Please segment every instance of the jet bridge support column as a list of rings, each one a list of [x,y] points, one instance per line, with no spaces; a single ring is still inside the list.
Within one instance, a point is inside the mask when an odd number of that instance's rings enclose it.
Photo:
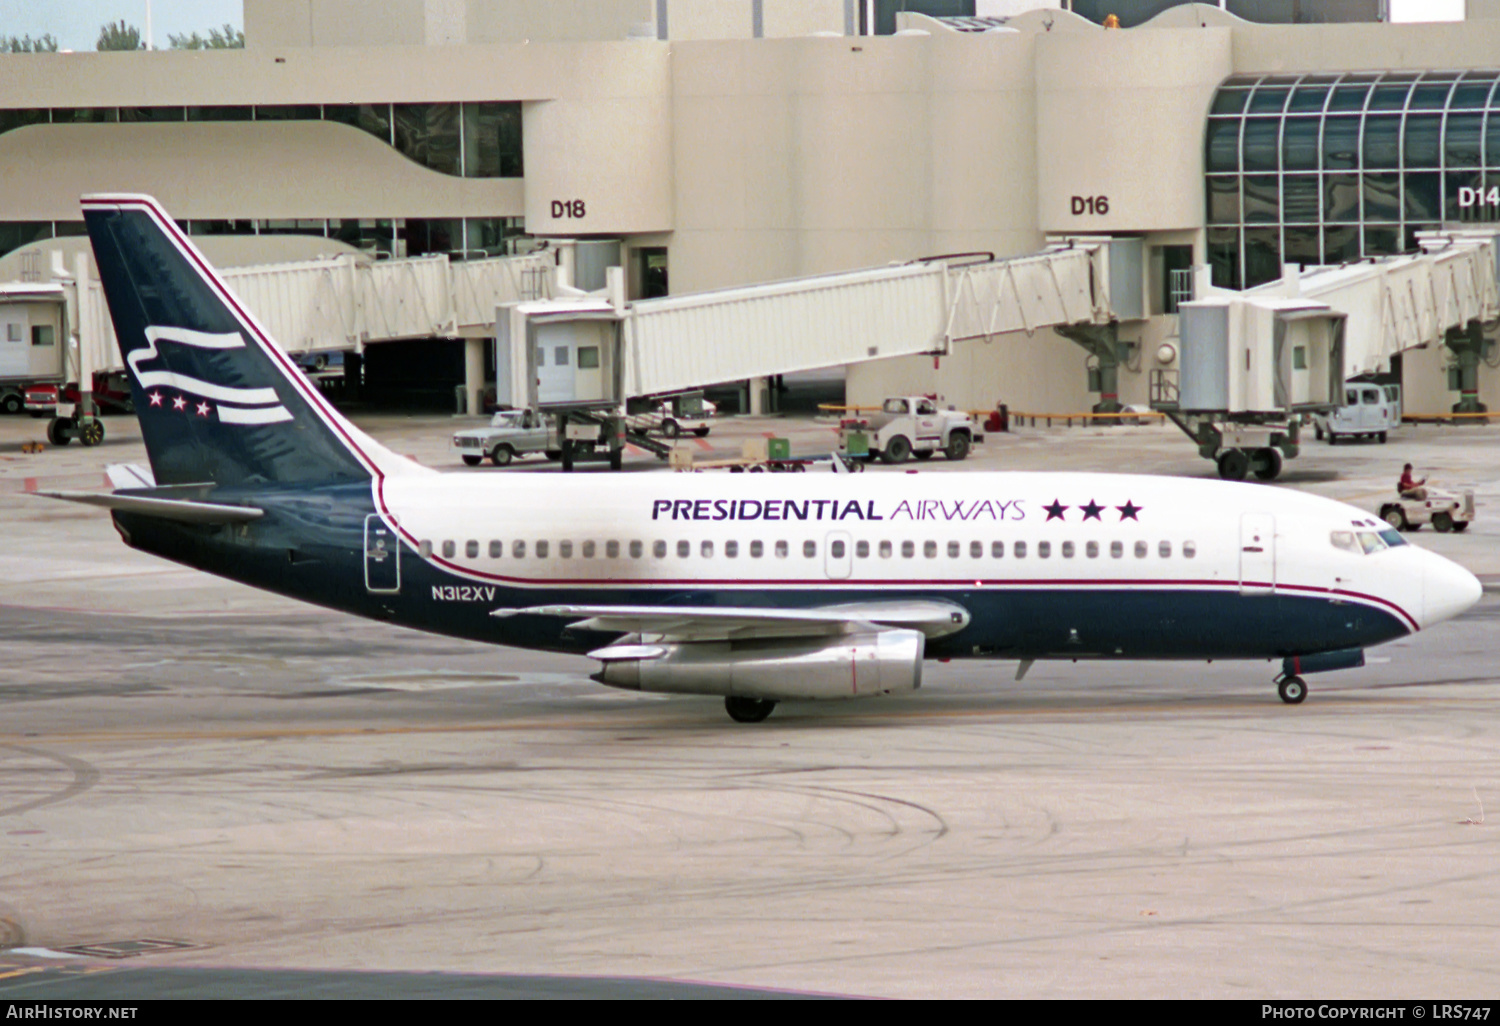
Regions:
[[[1094,381],[1090,380],[1090,390],[1100,392],[1100,402],[1093,406],[1093,413],[1109,413],[1120,412],[1121,406],[1118,397],[1118,322],[1111,321],[1106,324],[1100,325],[1086,323],[1059,325],[1054,328],[1058,333],[1083,347],[1097,362],[1097,367],[1090,369],[1098,374],[1097,389]]]
[[[1479,383],[1479,364],[1487,346],[1481,323],[1475,319],[1463,327],[1450,328],[1445,332],[1444,344],[1453,352],[1457,365],[1460,400],[1451,407],[1453,413],[1484,413],[1488,408],[1478,399]]]

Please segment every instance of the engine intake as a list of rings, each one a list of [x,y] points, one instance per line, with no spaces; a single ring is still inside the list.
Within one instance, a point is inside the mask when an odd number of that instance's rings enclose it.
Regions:
[[[606,664],[591,678],[607,685],[646,692],[738,696],[772,700],[849,698],[919,689],[926,637],[919,631],[894,629],[832,638],[781,638],[737,641],[615,645],[589,653]]]

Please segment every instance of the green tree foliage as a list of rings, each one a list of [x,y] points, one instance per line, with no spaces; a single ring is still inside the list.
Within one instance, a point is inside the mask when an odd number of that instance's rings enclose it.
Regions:
[[[102,26],[96,46],[97,51],[134,51],[144,49],[144,43],[139,29],[122,20]]]
[[[0,53],[57,52],[59,45],[55,37],[48,33],[34,39],[29,35],[22,37],[8,36],[0,36]]]
[[[245,44],[243,31],[237,30],[227,22],[221,29],[210,29],[206,38],[195,32],[188,34],[169,34],[169,48],[183,50],[220,49],[236,49],[243,48]]]

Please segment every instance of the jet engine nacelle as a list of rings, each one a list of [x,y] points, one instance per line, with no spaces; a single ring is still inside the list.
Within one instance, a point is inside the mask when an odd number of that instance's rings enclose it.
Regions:
[[[919,689],[926,636],[917,630],[892,629],[830,638],[782,638],[736,641],[653,644],[616,644],[589,654],[606,664],[592,679],[612,686],[648,692],[717,695],[776,700],[849,698]]]

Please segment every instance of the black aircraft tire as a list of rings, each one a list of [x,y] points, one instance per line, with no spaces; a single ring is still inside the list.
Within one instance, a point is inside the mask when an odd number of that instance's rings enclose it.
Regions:
[[[72,440],[71,430],[72,426],[70,418],[60,417],[54,417],[49,421],[46,431],[48,442],[55,446],[65,446]]]
[[[1431,522],[1434,529],[1439,533],[1448,533],[1452,531],[1454,527],[1454,523],[1450,514],[1445,512],[1440,512],[1433,515]]]
[[[1284,703],[1291,705],[1299,704],[1304,701],[1307,695],[1307,687],[1302,678],[1295,676],[1288,676],[1279,681],[1277,686],[1279,696]]]
[[[1250,467],[1250,460],[1246,453],[1238,449],[1226,449],[1219,454],[1216,460],[1219,476],[1225,480],[1240,481],[1245,479]]]
[[[85,447],[93,447],[101,444],[105,436],[104,425],[96,418],[88,418],[79,422],[76,433],[81,445]]]
[[[1265,481],[1275,480],[1281,472],[1283,463],[1281,455],[1277,449],[1270,447],[1256,450],[1252,463],[1255,476],[1259,479]]]
[[[725,710],[733,721],[741,723],[758,723],[764,721],[776,707],[777,701],[734,696],[725,698]]]
[[[897,464],[905,462],[911,456],[911,443],[905,436],[897,435],[890,439],[881,455],[882,460],[888,464]]]

